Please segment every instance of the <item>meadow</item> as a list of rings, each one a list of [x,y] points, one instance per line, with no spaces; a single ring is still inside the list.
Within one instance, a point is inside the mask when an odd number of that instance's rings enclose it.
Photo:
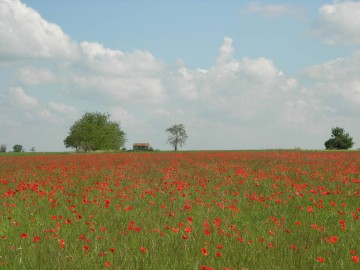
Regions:
[[[115,153],[9,156],[0,156],[0,269],[180,269],[215,270],[292,269],[360,269],[360,151],[216,151],[206,152]]]

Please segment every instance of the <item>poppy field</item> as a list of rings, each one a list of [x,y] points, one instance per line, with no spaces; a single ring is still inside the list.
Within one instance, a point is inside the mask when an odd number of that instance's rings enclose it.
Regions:
[[[223,151],[206,152],[193,152],[110,153],[13,156],[0,156],[0,269],[182,269],[215,270],[236,269],[360,269],[360,151]]]

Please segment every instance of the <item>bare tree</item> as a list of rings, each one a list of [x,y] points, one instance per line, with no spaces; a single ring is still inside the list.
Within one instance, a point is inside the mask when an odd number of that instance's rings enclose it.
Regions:
[[[172,146],[173,146],[175,151],[177,151],[179,145],[181,148],[185,143],[188,137],[187,132],[186,134],[185,126],[182,124],[177,124],[170,127],[165,131],[168,132],[168,138],[167,142]]]

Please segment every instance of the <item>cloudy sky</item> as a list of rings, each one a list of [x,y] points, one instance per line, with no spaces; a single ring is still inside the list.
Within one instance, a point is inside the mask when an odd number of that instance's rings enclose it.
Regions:
[[[331,136],[331,127],[342,126],[354,139],[356,149],[360,146],[360,1],[303,0],[287,1],[220,1],[216,0],[176,1],[56,0],[0,0],[0,144],[6,144],[11,151],[13,144],[22,144],[27,151],[33,146],[38,151],[64,151],[63,139],[67,136],[70,126],[86,112],[109,112],[112,120],[121,122],[121,127],[127,134],[127,149],[135,142],[149,142],[155,149],[170,150],[165,131],[169,126],[179,123],[185,124],[189,137],[183,150],[300,148],[307,149],[324,149],[324,142]]]

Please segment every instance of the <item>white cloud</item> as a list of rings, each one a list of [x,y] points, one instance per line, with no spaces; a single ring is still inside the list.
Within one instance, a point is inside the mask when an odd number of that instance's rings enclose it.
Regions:
[[[34,108],[38,106],[38,102],[36,98],[32,97],[33,96],[26,95],[23,89],[19,87],[12,87],[11,89],[10,87],[8,94],[8,98],[11,104],[16,105],[20,107],[29,108]]]
[[[77,47],[66,34],[62,31],[60,27],[54,24],[48,22],[41,18],[39,13],[17,0],[0,0],[0,55],[11,58],[25,57],[36,58],[49,58],[57,57],[74,58],[77,54]]]
[[[305,12],[302,8],[292,4],[269,4],[265,5],[258,2],[254,2],[250,4],[245,8],[245,12],[257,14],[263,17],[267,17],[267,18],[271,17],[290,16],[294,16],[299,18],[303,18],[305,16]]]
[[[331,96],[340,97],[350,104],[360,105],[360,81],[359,77],[360,71],[360,51],[355,51],[353,54],[345,58],[340,58],[309,67],[303,71],[305,75],[314,82],[314,89],[325,96]]]
[[[154,57],[150,52],[137,50],[130,53],[125,53],[121,51],[105,48],[102,44],[94,42],[83,42],[80,44],[85,56],[85,61],[90,69],[109,75],[132,77],[136,77],[138,75],[142,76],[155,74],[161,71],[163,67],[162,63]]]
[[[121,126],[125,125],[128,126],[133,126],[137,124],[138,124],[138,122],[131,113],[121,107],[117,106],[110,109],[110,112],[109,112],[114,120],[114,121],[118,121],[121,122]]]
[[[360,45],[360,1],[334,1],[333,4],[325,5],[321,6],[319,10],[319,15],[320,17],[311,30],[311,33],[321,38],[323,42],[329,45],[343,44],[348,45]]]
[[[165,97],[165,91],[159,78],[153,77],[129,77],[125,78],[117,77],[98,76],[92,75],[85,76],[73,75],[73,81],[77,93],[87,99],[99,101],[104,103],[133,102],[141,102],[158,103],[164,101]]]
[[[47,69],[41,68],[21,68],[19,71],[20,81],[27,85],[39,85],[54,82],[56,79],[55,75]]]
[[[217,61],[218,63],[222,63],[228,60],[233,56],[234,50],[232,45],[233,41],[231,38],[227,37],[225,37],[222,45],[220,48],[219,53],[219,57],[218,55]]]
[[[66,105],[67,104],[62,103],[48,102],[48,107],[55,112],[63,114],[75,115],[77,114],[77,110],[74,107]]]

